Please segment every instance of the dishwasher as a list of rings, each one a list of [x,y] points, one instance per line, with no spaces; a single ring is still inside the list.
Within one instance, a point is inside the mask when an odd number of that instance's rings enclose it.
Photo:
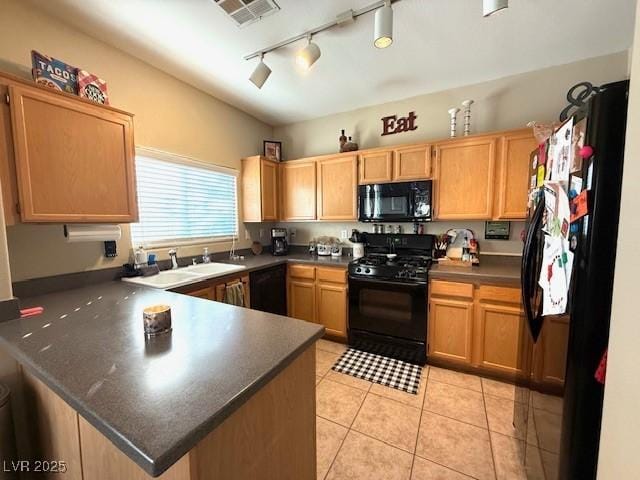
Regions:
[[[251,309],[282,315],[287,315],[286,276],[286,265],[279,265],[267,269],[254,271],[250,273],[250,301]]]

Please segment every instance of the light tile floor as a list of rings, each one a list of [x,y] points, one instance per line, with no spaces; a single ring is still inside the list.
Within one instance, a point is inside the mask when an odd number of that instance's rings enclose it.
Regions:
[[[317,479],[410,480],[532,480],[555,480],[554,472],[557,467],[559,400],[552,396],[533,394],[530,413],[538,428],[528,431],[527,450],[529,467],[525,471],[518,459],[518,452],[524,445],[525,440],[517,437],[512,425],[514,386],[505,383],[435,367],[425,367],[418,395],[413,395],[332,371],[331,367],[347,347],[342,344],[321,340],[316,344],[317,418]]]

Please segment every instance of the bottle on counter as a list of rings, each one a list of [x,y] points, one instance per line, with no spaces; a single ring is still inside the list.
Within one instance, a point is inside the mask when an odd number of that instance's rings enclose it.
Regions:
[[[462,261],[465,262],[469,262],[471,261],[470,254],[470,245],[468,239],[468,238],[465,234],[464,240],[462,246]]]
[[[141,244],[135,251],[134,254],[134,263],[136,268],[139,268],[143,266],[146,266],[148,262],[148,258],[147,253]]]

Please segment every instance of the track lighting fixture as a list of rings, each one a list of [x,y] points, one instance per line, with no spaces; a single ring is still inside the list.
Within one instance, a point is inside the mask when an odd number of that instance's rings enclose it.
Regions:
[[[310,69],[312,65],[316,62],[321,55],[321,51],[317,44],[312,42],[312,35],[308,35],[308,44],[302,49],[297,52],[296,57],[296,63],[301,67],[306,70]]]
[[[483,0],[483,17],[487,17],[503,9],[508,8],[508,0]]]
[[[380,48],[380,49],[389,47],[393,41],[393,11],[390,0],[385,0],[384,5],[377,9],[375,15],[374,42],[375,47]]]
[[[263,62],[264,55],[263,52],[260,56],[260,61],[254,70],[249,79],[255,86],[261,89],[264,84],[269,77],[272,72],[270,68]]]

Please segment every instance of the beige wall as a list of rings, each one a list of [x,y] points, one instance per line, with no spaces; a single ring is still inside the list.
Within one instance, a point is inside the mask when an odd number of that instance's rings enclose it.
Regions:
[[[574,84],[587,80],[597,85],[608,82],[628,78],[628,52],[620,53],[527,73],[483,83],[410,98],[275,128],[274,136],[283,142],[283,152],[287,160],[309,156],[334,153],[339,150],[338,139],[341,129],[345,129],[348,135],[352,135],[361,148],[365,148],[423,141],[447,137],[449,133],[449,117],[447,110],[467,99],[475,99],[472,109],[472,133],[524,127],[531,120],[544,121],[555,120],[566,103],[566,92]],[[418,130],[381,137],[382,125],[381,118],[388,115],[406,115],[411,111],[416,111]],[[462,132],[462,115],[458,114],[458,134]],[[357,85],[347,86],[336,85],[336,88],[357,88]]]
[[[122,52],[83,34],[40,12],[28,3],[17,0],[1,0],[2,12],[0,16],[0,69],[30,77],[30,50],[35,49],[97,74],[107,81],[112,105],[135,114],[135,128],[136,144],[188,156],[200,160],[239,169],[240,157],[254,154],[262,149],[262,141],[272,136],[272,127]],[[108,267],[119,266],[128,260],[131,245],[128,228],[123,230],[123,238],[118,245],[118,258],[105,260],[99,243],[65,244],[61,226],[19,225],[7,229],[13,281],[36,277]],[[202,246],[191,248],[180,248],[178,252],[184,255],[200,253]],[[229,244],[211,246],[211,251],[228,249]],[[241,227],[241,246],[249,246]]]
[[[629,101],[627,138],[623,179],[620,227],[618,239],[606,384],[598,470],[598,480],[613,480],[637,478],[640,471],[640,456],[638,452],[638,436],[640,432],[640,414],[638,408],[640,401],[640,319],[638,311],[638,272],[640,268],[638,253],[640,197],[637,193],[637,187],[640,182],[640,2],[636,16],[635,36],[632,59],[631,89]]]
[[[521,255],[522,249],[521,233],[524,228],[524,222],[511,222],[510,240],[506,241],[498,240],[484,240],[485,223],[480,221],[459,222],[437,222],[425,223],[425,233],[434,234],[442,234],[451,229],[461,229],[466,228],[472,230],[479,241],[482,254],[496,254]],[[349,223],[315,222],[297,222],[295,223],[279,223],[278,226],[295,229],[296,233],[295,237],[291,239],[291,243],[297,245],[308,245],[309,241],[320,236],[330,236],[341,238],[341,233],[346,230],[349,237],[353,228],[360,231],[372,232],[372,224],[359,223],[353,222]],[[403,233],[413,233],[413,224],[402,224]],[[351,246],[350,241],[342,241],[347,248]],[[391,224],[394,228],[397,224]]]
[[[338,150],[338,139],[341,129],[346,129],[348,135],[352,135],[362,148],[367,148],[445,138],[449,132],[449,117],[446,110],[470,98],[475,100],[472,110],[472,132],[491,131],[524,127],[530,120],[545,121],[555,120],[566,103],[565,96],[568,89],[580,81],[588,80],[595,84],[599,84],[628,78],[628,52],[611,55],[505,78],[493,81],[425,95],[385,104],[368,107],[308,121],[274,128],[274,136],[283,142],[283,151],[287,159],[334,153]],[[443,233],[449,228],[471,228],[480,238],[481,252],[486,253],[520,254],[522,246],[519,235],[523,227],[523,222],[512,222],[510,241],[484,241],[484,222],[434,222],[427,226],[427,233]],[[295,243],[304,244],[314,237],[322,235],[340,236],[340,230],[356,228],[363,230],[370,228],[362,224],[338,224],[317,222],[286,225],[297,229]],[[394,114],[406,115],[411,111],[416,111],[418,127],[416,131],[381,137],[381,117]],[[458,134],[462,132],[462,114],[458,115]],[[405,224],[404,229],[412,229],[411,224]]]

